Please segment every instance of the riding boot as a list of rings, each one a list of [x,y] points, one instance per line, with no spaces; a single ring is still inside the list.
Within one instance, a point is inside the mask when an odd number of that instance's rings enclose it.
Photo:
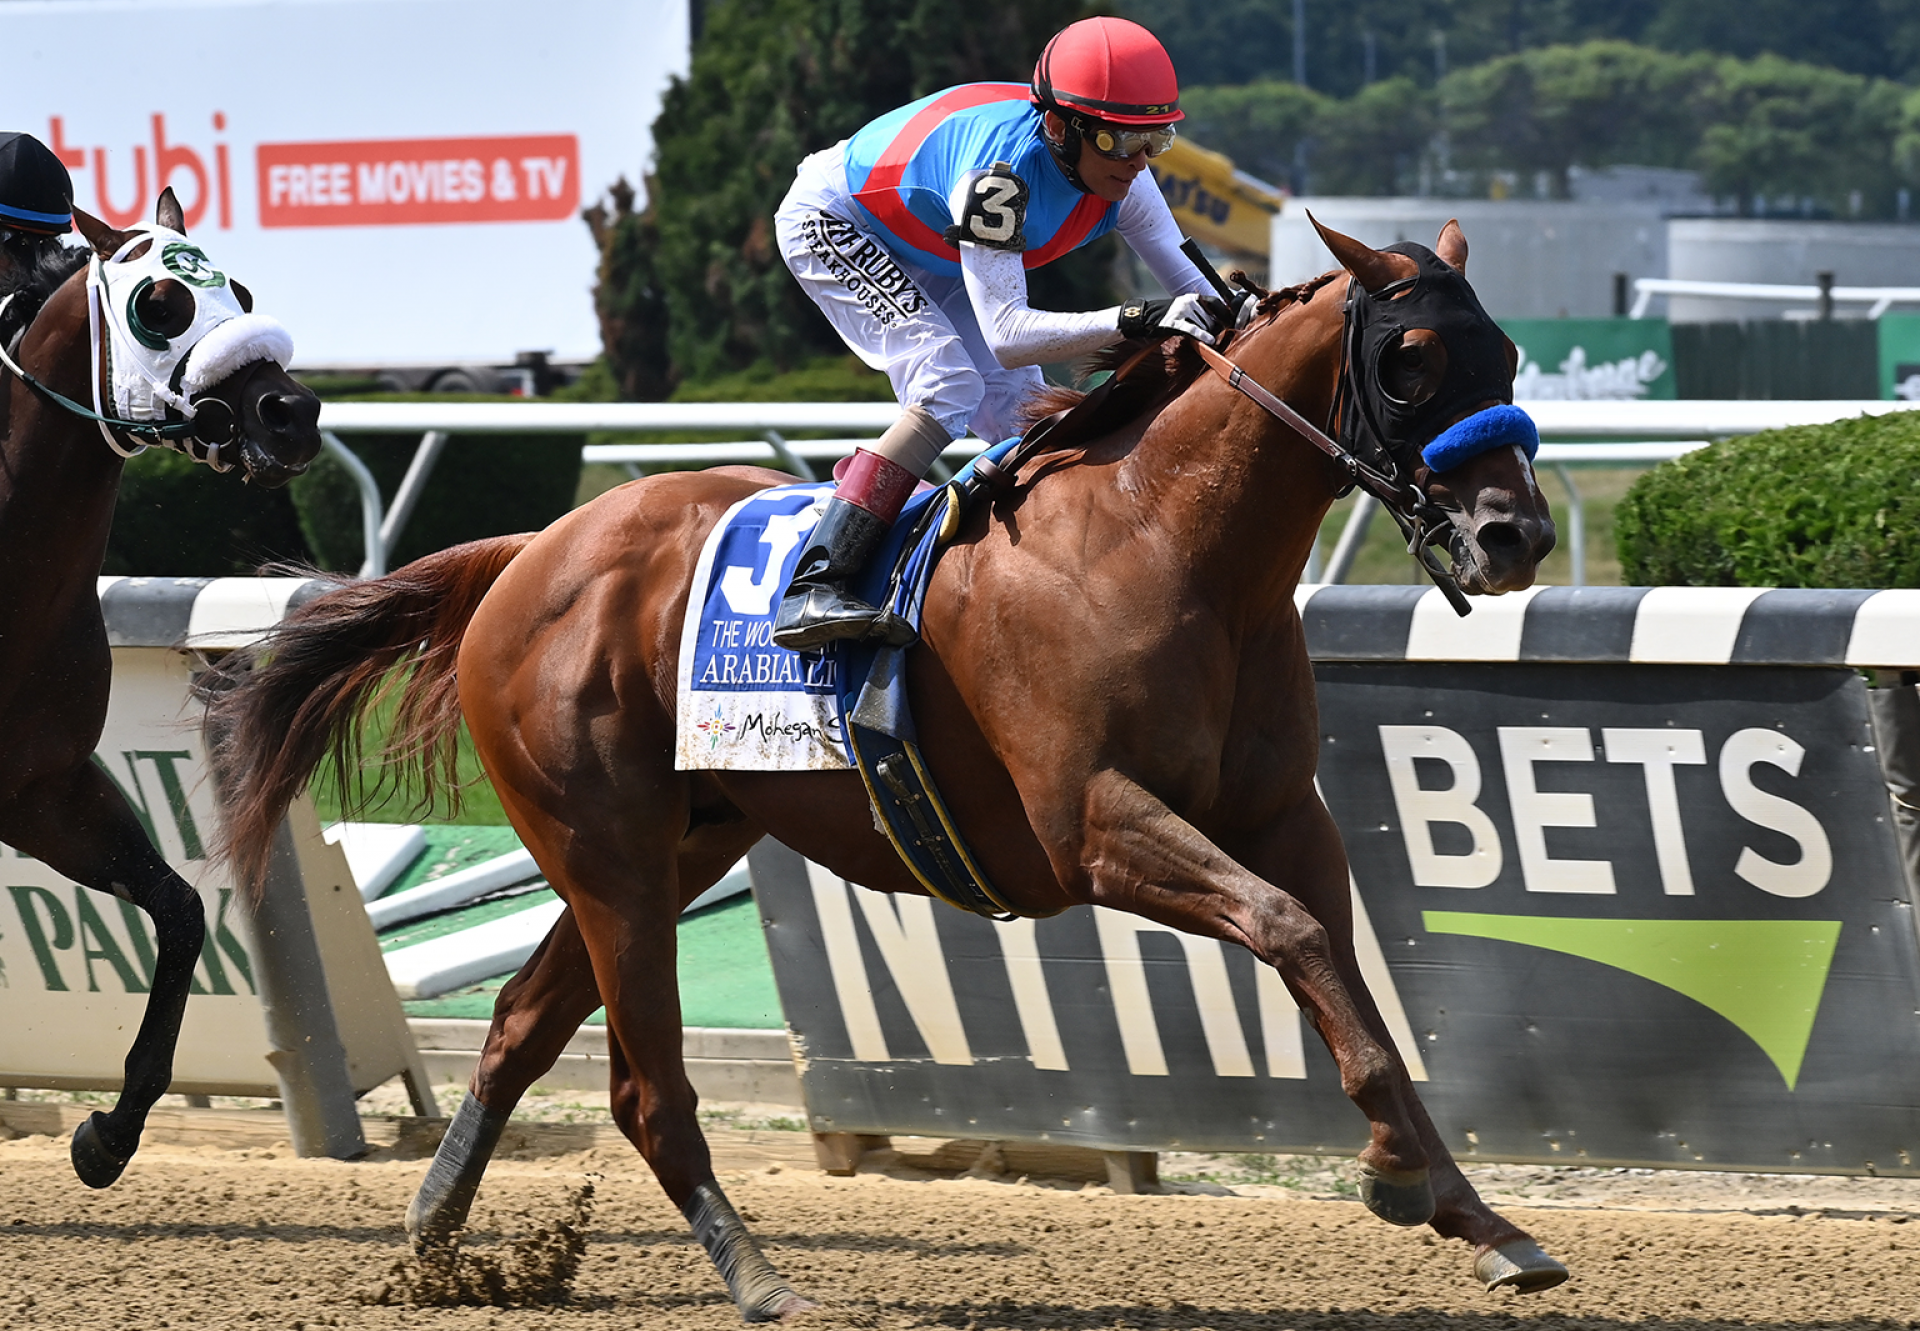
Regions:
[[[895,646],[912,641],[914,631],[899,617],[865,602],[848,587],[887,533],[917,480],[912,471],[864,449],[858,451],[803,551],[777,613],[772,638],[776,645],[794,651],[813,651],[836,639],[878,637]]]

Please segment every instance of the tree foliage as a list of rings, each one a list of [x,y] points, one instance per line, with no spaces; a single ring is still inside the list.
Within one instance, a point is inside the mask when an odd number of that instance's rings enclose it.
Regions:
[[[1670,52],[1612,39],[1526,50],[1452,72],[1430,90],[1407,78],[1385,79],[1341,100],[1289,82],[1261,81],[1237,87],[1200,87],[1184,94],[1195,139],[1229,154],[1246,170],[1315,193],[1385,194],[1410,191],[1423,180],[1456,193],[1478,193],[1493,174],[1545,175],[1552,195],[1566,197],[1571,169],[1627,164],[1698,169],[1708,192],[1734,201],[1742,212],[1812,207],[1828,215],[1891,217],[1901,184],[1920,184],[1920,95],[1889,81],[1764,54],[1751,59]]]
[[[1456,163],[1550,176],[1560,197],[1567,193],[1567,173],[1571,166],[1601,167],[1621,163],[1670,167],[1687,167],[1698,132],[1694,119],[1698,97],[1714,80],[1714,61],[1704,57],[1685,57],[1611,40],[1572,46],[1554,46],[1495,59],[1451,74],[1438,88]]]
[[[1265,80],[1242,86],[1183,88],[1181,105],[1188,118],[1180,127],[1181,133],[1208,148],[1227,154],[1239,168],[1265,180],[1285,184],[1293,177],[1302,145],[1315,137],[1330,109],[1338,104],[1334,99],[1289,82]]]
[[[1306,85],[1344,99],[1370,82],[1402,75],[1430,87],[1449,72],[1533,49],[1598,41],[1627,41],[1680,54],[1703,53],[1750,59],[1766,53],[1862,75],[1920,83],[1920,0],[1305,0]],[[1197,86],[1292,79],[1293,0],[1118,0],[1116,11],[1155,30],[1167,45],[1184,83]]]
[[[721,0],[706,11],[687,77],[672,82],[653,130],[655,158],[645,206],[637,209],[616,193],[594,224],[603,257],[597,299],[607,352],[623,394],[644,397],[766,361],[782,369],[844,347],[787,272],[773,236],[772,217],[803,157],[840,140],[880,113],[952,84],[993,79],[1025,81],[1047,37],[1082,14],[1080,0],[983,0],[963,6],[935,0]],[[1098,255],[1081,258],[1081,271],[1056,275],[1053,293],[1037,282],[1034,302],[1100,287]]]
[[[1862,191],[1863,212],[1883,216],[1891,213],[1896,182],[1894,145],[1900,126],[1902,89],[1889,82],[1765,55],[1750,61],[1723,59],[1715,62],[1715,76],[1701,96],[1704,128],[1695,156],[1710,192],[1737,197],[1746,212],[1754,199],[1783,195],[1812,197],[1837,214],[1852,211],[1846,200],[1853,191]]]
[[[1410,79],[1399,77],[1372,84],[1344,101],[1286,82],[1267,80],[1238,87],[1202,87],[1183,91],[1182,106],[1188,117],[1181,130],[1197,142],[1231,157],[1237,167],[1265,180],[1305,192],[1309,181],[1314,192],[1369,195],[1411,191],[1436,126],[1434,96]]]
[[[287,489],[267,490],[243,484],[237,475],[222,476],[178,453],[155,448],[130,459],[123,471],[103,571],[108,574],[221,577],[250,575],[266,562],[307,559],[309,552]]]
[[[1430,91],[1403,75],[1364,87],[1350,99],[1330,104],[1317,127],[1318,150],[1314,178],[1316,187],[1330,193],[1377,195],[1413,192],[1419,179],[1421,162],[1430,145],[1439,122],[1437,100]]]

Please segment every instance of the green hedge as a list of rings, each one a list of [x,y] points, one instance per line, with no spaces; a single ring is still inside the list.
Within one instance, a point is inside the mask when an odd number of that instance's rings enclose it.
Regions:
[[[123,474],[103,571],[115,575],[201,577],[249,575],[265,562],[311,557],[288,490],[267,490],[245,484],[238,472],[221,475],[172,451],[151,449],[128,461]]]
[[[1784,429],[1715,444],[1653,468],[1636,482],[1617,508],[1617,533],[1625,580],[1636,585],[1920,588],[1920,414],[1897,413],[1824,425]]]
[[[452,437],[445,447],[388,563],[395,567],[440,549],[481,537],[541,529],[571,509],[578,488],[582,435],[478,434]],[[322,453],[310,471],[290,487],[301,530],[319,565],[332,570],[358,570],[364,553],[359,492],[350,474],[330,453]],[[419,434],[348,434],[341,439],[369,468],[379,485],[385,503],[390,505],[420,443]],[[457,394],[367,396],[361,401],[502,402],[521,399]]]

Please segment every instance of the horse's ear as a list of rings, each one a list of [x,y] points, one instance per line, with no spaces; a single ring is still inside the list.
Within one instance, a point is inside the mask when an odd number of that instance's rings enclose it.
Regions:
[[[121,233],[74,205],[71,210],[76,228],[92,249],[104,257],[109,257],[118,247],[121,241]]]
[[[1464,277],[1468,258],[1468,244],[1457,219],[1450,219],[1441,230],[1435,246],[1435,254]]]
[[[1332,230],[1318,222],[1309,211],[1307,217],[1335,257],[1361,284],[1371,294],[1395,281],[1414,275],[1418,270],[1416,262],[1409,256],[1376,250],[1359,241]]]
[[[170,185],[161,190],[157,204],[155,218],[157,225],[185,235],[186,227],[183,210]]]

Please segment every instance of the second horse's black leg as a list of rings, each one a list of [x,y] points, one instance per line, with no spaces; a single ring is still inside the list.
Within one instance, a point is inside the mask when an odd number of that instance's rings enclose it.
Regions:
[[[75,1132],[70,1153],[77,1176],[90,1187],[103,1188],[117,1180],[138,1147],[148,1113],[172,1081],[173,1054],[205,933],[204,911],[199,895],[176,874],[161,864],[162,876],[148,885],[132,887],[126,897],[153,919],[157,941],[155,967],[145,1012],[125,1062],[125,1077],[120,1097],[109,1113],[94,1112]]]
[[[165,861],[112,781],[88,760],[74,769],[17,790],[0,805],[0,838],[85,887],[131,902],[153,920],[157,945],[145,1013],[126,1060],[122,1092],[112,1111],[93,1114],[75,1133],[71,1154],[77,1175],[91,1187],[106,1187],[118,1178],[137,1149],[147,1115],[171,1082],[174,1050],[205,935],[205,913],[200,897]]]

